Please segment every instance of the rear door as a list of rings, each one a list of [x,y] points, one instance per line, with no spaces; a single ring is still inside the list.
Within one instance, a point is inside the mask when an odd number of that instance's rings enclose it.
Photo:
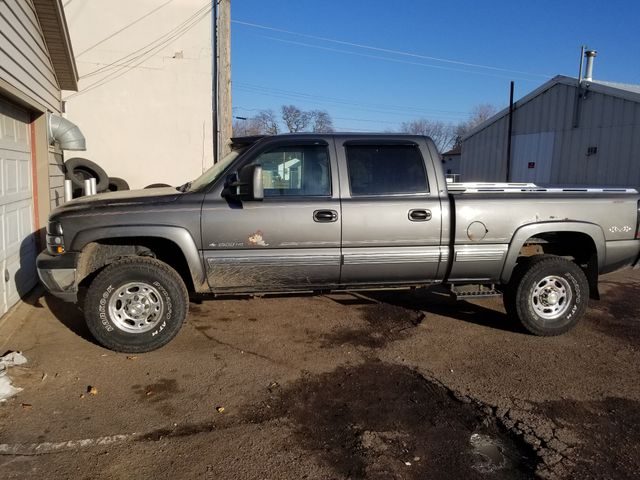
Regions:
[[[423,153],[429,155],[425,140],[418,138],[408,141],[369,139],[336,139],[341,178],[343,231],[342,243],[343,263],[340,282],[344,285],[359,285],[425,283],[436,281],[440,264],[446,259],[447,248],[441,246],[442,222],[442,209],[431,158],[424,158]]]
[[[332,139],[305,139],[272,141],[247,156],[237,167],[252,164],[262,165],[264,189],[264,201],[245,201],[240,204],[231,203],[221,196],[222,184],[205,196],[202,212],[203,253],[210,286],[215,292],[234,291],[269,291],[325,288],[337,285],[340,271],[341,218],[337,170]]]

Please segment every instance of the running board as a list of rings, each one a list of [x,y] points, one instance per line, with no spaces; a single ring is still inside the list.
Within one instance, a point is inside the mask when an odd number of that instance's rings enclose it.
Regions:
[[[502,292],[496,289],[494,284],[489,285],[477,284],[473,284],[469,285],[451,285],[450,290],[453,297],[457,300],[462,299],[486,297],[491,297],[502,296]]]

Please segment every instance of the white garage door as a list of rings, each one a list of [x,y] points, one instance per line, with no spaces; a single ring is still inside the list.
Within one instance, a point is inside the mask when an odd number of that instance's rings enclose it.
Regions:
[[[34,224],[31,154],[28,112],[0,99],[0,316],[18,301],[22,295],[31,289],[36,283],[35,260],[36,252],[33,232]]]

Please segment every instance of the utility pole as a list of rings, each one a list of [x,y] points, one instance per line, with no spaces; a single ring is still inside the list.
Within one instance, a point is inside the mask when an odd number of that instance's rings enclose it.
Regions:
[[[230,44],[231,8],[231,0],[213,0],[215,12],[213,13],[214,23],[214,92],[215,104],[214,115],[217,117],[214,122],[215,129],[215,162],[219,160],[230,151],[230,139],[232,135],[232,109],[231,86],[231,48]]]

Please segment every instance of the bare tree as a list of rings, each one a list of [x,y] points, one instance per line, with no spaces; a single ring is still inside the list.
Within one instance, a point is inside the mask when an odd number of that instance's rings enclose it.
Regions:
[[[332,120],[328,112],[320,110],[314,110],[309,112],[311,118],[313,123],[312,127],[312,131],[316,133],[329,133],[334,131]]]
[[[263,110],[256,115],[253,119],[259,127],[261,134],[274,135],[279,133],[279,127],[275,112],[272,110]]]
[[[418,135],[424,135],[430,137],[434,142],[440,153],[447,150],[452,146],[456,139],[456,128],[453,124],[435,120],[421,119],[417,119],[412,121],[402,123],[400,130],[404,133],[408,133]]]
[[[328,112],[321,110],[304,111],[293,105],[284,105],[281,107],[282,113],[282,119],[286,126],[289,132],[299,132],[312,130],[317,133],[327,133],[333,131],[333,125],[332,120]],[[280,133],[280,124],[273,110],[262,110],[255,116],[244,119],[237,119],[233,125],[233,133],[235,136],[266,135],[274,135]]]
[[[244,119],[236,119],[233,124],[233,136],[239,136],[266,135],[273,135],[279,133],[279,128],[278,121],[275,114],[272,110],[262,110],[255,116]]]
[[[301,110],[297,107],[293,105],[283,105],[281,108],[282,114],[282,118],[289,131],[294,133],[304,131],[308,126],[311,120],[310,114]]]
[[[456,135],[455,146],[459,146],[462,142],[462,138],[475,127],[492,117],[497,112],[497,108],[490,104],[479,104],[473,108],[469,119],[458,124],[456,128]]]

